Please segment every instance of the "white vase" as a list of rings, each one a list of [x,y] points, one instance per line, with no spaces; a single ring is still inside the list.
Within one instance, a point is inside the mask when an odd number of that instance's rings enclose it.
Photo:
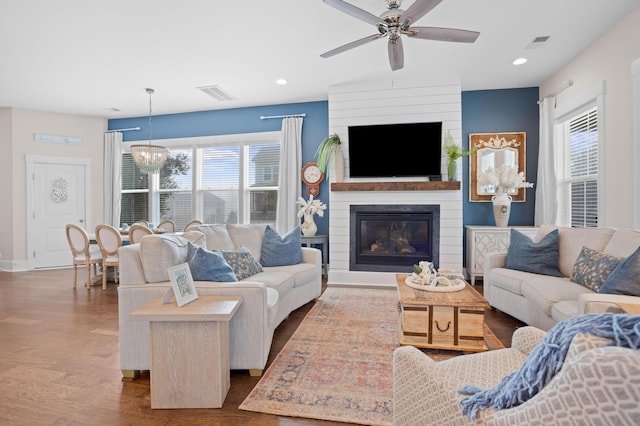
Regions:
[[[500,193],[492,196],[493,210],[495,223],[497,227],[504,227],[508,226],[508,224],[512,199],[510,195],[504,193]]]
[[[306,237],[311,237],[316,235],[317,231],[317,226],[314,221],[314,219],[312,214],[305,214],[304,216],[304,220],[301,226],[301,230],[303,235]]]
[[[334,162],[332,170],[333,172],[333,177],[335,182],[342,182],[344,179],[344,157],[339,147],[335,152],[334,157]]]

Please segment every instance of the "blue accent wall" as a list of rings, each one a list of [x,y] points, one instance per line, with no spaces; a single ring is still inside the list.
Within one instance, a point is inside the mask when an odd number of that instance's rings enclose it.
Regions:
[[[165,139],[276,131],[281,130],[281,119],[272,119],[260,120],[261,116],[287,115],[306,113],[303,123],[302,134],[302,164],[314,160],[314,156],[318,146],[328,135],[328,101],[313,102],[205,111],[163,115],[153,115],[152,120],[152,139]],[[108,124],[108,130],[137,127],[141,127],[141,131],[128,131],[122,133],[124,142],[143,140],[147,140],[149,135],[149,116],[131,118],[109,119]],[[328,213],[321,217],[315,217],[319,234],[328,234]],[[329,187],[326,179],[321,185],[319,198],[328,205],[329,197]],[[302,184],[302,195],[306,196],[304,184]]]
[[[526,181],[534,183],[534,188],[527,189],[526,202],[512,202],[509,226],[532,226],[534,222],[535,194],[535,185],[537,173],[539,138],[539,111],[537,102],[539,98],[539,87],[530,88],[471,91],[462,91],[462,134],[465,150],[469,145],[469,133],[515,132],[526,132]],[[469,157],[463,157],[463,225],[495,225],[491,202],[469,202]]]

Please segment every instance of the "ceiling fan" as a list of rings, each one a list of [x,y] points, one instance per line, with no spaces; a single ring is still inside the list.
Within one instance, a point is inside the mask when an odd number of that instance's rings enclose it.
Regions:
[[[371,41],[384,37],[388,37],[388,52],[390,64],[393,71],[403,68],[404,64],[404,54],[402,44],[401,35],[422,39],[468,43],[472,43],[479,37],[480,32],[448,28],[410,26],[438,5],[443,0],[416,0],[406,11],[399,8],[403,0],[385,0],[387,10],[378,17],[364,10],[342,0],[322,0],[327,4],[345,13],[377,27],[378,33],[349,43],[319,55],[323,58],[327,58],[365,44]]]

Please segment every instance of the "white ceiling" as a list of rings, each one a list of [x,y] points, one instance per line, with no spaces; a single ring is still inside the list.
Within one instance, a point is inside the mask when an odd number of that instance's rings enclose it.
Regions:
[[[538,86],[602,34],[640,5],[640,0],[490,0],[445,0],[413,25],[461,28],[482,33],[473,45],[404,38],[405,68],[392,73],[388,64],[386,39],[377,40],[325,60],[318,55],[334,48],[377,32],[375,27],[328,6],[322,0],[230,1],[208,0],[115,0],[98,2],[87,0],[3,0],[0,5],[0,106],[114,118],[148,115],[149,100],[145,87],[154,88],[153,113],[158,114],[326,100],[330,86],[372,79],[393,82],[459,80],[464,90],[474,90]],[[217,84],[238,100],[219,102],[195,88]],[[350,0],[352,4],[379,16],[385,9],[384,0]],[[550,36],[549,40],[537,49],[527,47],[538,36]],[[527,64],[517,67],[510,63],[519,56],[529,57]],[[281,87],[274,82],[278,78],[286,78],[290,84]],[[405,0],[402,9],[407,9],[414,0]]]

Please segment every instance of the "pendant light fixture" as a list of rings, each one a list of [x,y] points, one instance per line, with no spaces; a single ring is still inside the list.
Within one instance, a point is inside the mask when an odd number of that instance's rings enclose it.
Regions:
[[[152,120],[152,110],[151,95],[154,94],[154,90],[150,88],[145,89],[149,96],[149,123],[148,127],[149,131],[149,144],[138,144],[130,146],[130,151],[135,162],[143,173],[150,174],[159,172],[168,158],[168,150],[164,147],[151,144]]]

